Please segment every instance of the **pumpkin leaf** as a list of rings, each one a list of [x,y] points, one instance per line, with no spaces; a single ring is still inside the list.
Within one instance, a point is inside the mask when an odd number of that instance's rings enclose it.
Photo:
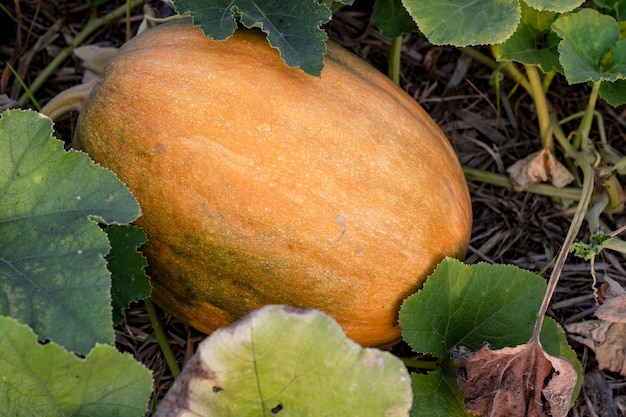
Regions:
[[[15,417],[40,416],[88,416],[93,417],[118,416],[138,417],[145,414],[152,389],[152,379],[150,371],[138,362],[130,355],[119,352],[113,346],[97,345],[84,358],[80,358],[55,343],[39,344],[36,336],[28,326],[21,324],[9,317],[0,317],[0,376],[0,396],[3,404],[2,415]]]
[[[320,76],[323,66],[323,58],[326,48],[327,35],[319,26],[329,21],[331,14],[330,9],[324,5],[312,0],[187,0],[175,0],[174,5],[179,13],[189,12],[193,18],[194,24],[200,26],[206,35],[217,40],[222,40],[231,36],[237,28],[237,21],[249,28],[258,27],[267,34],[270,45],[280,51],[281,56],[287,65],[299,67],[308,74]],[[342,4],[351,4],[352,0],[341,0]]]
[[[520,21],[521,13],[519,0],[490,0],[482,1],[452,0],[402,0],[408,12],[417,23],[420,30],[428,39],[432,43],[440,45],[450,44],[461,47],[482,44],[498,44],[509,38],[515,31]]]
[[[403,363],[390,353],[371,348],[363,348],[346,338],[338,324],[330,317],[316,310],[308,309],[304,310],[276,305],[270,305],[254,311],[230,326],[215,331],[204,341],[160,404],[156,417],[186,412],[198,416],[223,416],[254,417],[263,415],[296,416],[302,417],[325,415],[379,415],[408,416],[412,396],[409,375]]]
[[[560,16],[555,21],[552,27],[561,38],[558,49],[560,54],[560,60],[567,81],[572,84],[590,81],[593,82],[622,80],[626,78],[626,40],[620,40],[620,29],[614,18],[591,9],[583,9],[576,12]]]
[[[581,0],[523,0],[530,6],[538,10],[545,11],[549,11],[561,13],[569,12],[582,4],[584,2]]]
[[[436,416],[457,415],[448,413],[448,409],[463,410],[463,403],[458,400],[458,384],[455,373],[448,368],[457,369],[450,359],[452,349],[461,346],[477,352],[486,342],[496,349],[524,344],[530,339],[538,310],[546,290],[545,280],[536,274],[510,265],[495,265],[480,263],[470,266],[448,257],[437,268],[425,283],[423,288],[405,300],[400,311],[399,319],[403,337],[414,351],[437,356],[441,360],[440,373],[432,377],[449,388],[440,392],[440,403],[448,402],[447,406],[430,415]],[[541,333],[541,342],[548,354],[566,359],[576,370],[578,378],[573,397],[579,393],[582,376],[582,367],[574,352],[567,343],[564,332],[554,320],[546,318]],[[418,381],[426,381],[425,390],[434,381],[430,379],[414,378],[413,385]],[[422,407],[415,399],[413,407]]]
[[[404,34],[413,33],[418,31],[417,25],[411,17],[400,0],[377,0],[373,6],[372,19],[374,24],[385,37],[394,38]]]
[[[606,102],[615,107],[626,104],[626,79],[622,79],[614,82],[602,82],[600,86],[599,94]]]
[[[113,323],[118,324],[124,319],[123,311],[132,303],[149,297],[151,292],[150,280],[144,271],[147,261],[143,254],[136,249],[146,241],[146,235],[138,226],[112,225],[105,229],[111,245],[111,251],[106,257],[111,276],[112,287],[111,291],[113,311]]]
[[[478,350],[487,341],[494,349],[526,343],[530,337],[541,301],[546,290],[545,280],[531,272],[509,265],[491,265],[484,262],[469,266],[448,257],[437,268],[425,283],[423,289],[406,299],[401,307],[399,319],[403,337],[416,352],[431,353],[441,357],[448,357],[450,350],[456,346],[464,346],[472,350]],[[425,338],[421,335],[431,333],[438,336],[433,338]],[[515,329],[514,334],[505,329]]]
[[[464,395],[457,382],[456,369],[449,359],[450,364],[442,366],[440,370],[429,372],[425,374],[412,373],[411,376],[414,395],[413,404],[410,415],[412,417],[421,417],[425,416],[434,417],[469,417],[470,415],[464,411],[463,401]]]
[[[559,39],[551,29],[551,25],[558,14],[548,11],[540,11],[526,5],[526,3],[522,3],[522,18],[520,24],[514,34],[508,39],[502,43],[496,46],[496,59],[500,61],[515,61],[527,65],[535,65],[540,67],[545,74],[554,69],[563,72],[558,59],[558,53],[557,48]]]
[[[46,117],[31,111],[11,110],[2,113],[0,124],[0,314],[13,317],[32,328],[41,340],[52,340],[71,350],[81,353],[87,352],[97,343],[112,344],[114,339],[111,319],[110,276],[104,257],[109,252],[110,246],[106,235],[99,227],[97,221],[108,224],[130,222],[138,216],[139,208],[133,197],[112,173],[93,163],[86,154],[76,151],[64,151],[62,142],[52,137],[52,121]]]
[[[617,21],[622,21],[626,20],[626,3],[622,0],[593,0],[593,2],[602,9],[602,11],[616,18]]]

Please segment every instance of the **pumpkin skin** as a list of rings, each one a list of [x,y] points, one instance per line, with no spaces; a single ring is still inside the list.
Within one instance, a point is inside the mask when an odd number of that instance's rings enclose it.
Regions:
[[[89,153],[95,161],[115,172],[134,194],[143,210],[138,222],[149,238],[143,250],[149,261],[154,301],[169,313],[207,334],[240,318],[252,310],[268,304],[284,304],[302,308],[316,308],[334,317],[349,337],[364,346],[388,346],[401,338],[396,316],[403,299],[417,290],[444,256],[464,257],[471,229],[471,204],[466,182],[453,148],[437,125],[412,98],[364,61],[329,41],[322,77],[309,76],[299,69],[287,67],[260,31],[240,29],[226,41],[211,40],[186,20],[160,25],[128,41],[107,65],[79,116],[74,146]]]

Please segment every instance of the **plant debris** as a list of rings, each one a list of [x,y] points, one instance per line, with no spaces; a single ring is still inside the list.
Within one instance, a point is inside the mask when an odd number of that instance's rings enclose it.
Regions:
[[[575,369],[564,359],[548,355],[538,342],[532,342],[512,348],[508,347],[498,350],[490,350],[487,344],[477,352],[471,352],[464,348],[453,351],[453,359],[459,367],[457,379],[465,395],[465,410],[473,414],[489,417],[523,417],[527,416],[540,417],[544,416],[565,417],[568,411],[571,397],[576,383],[577,377]]]

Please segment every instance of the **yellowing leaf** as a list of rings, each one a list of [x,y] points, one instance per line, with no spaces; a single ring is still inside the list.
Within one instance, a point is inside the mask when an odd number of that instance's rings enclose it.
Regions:
[[[588,321],[571,324],[565,327],[571,334],[572,338],[584,344],[594,351],[600,369],[619,373],[626,376],[626,323],[622,322],[615,323],[604,320],[592,320]]]
[[[242,417],[277,416],[281,417],[334,416],[408,416],[412,400],[411,384],[408,372],[402,362],[390,353],[371,348],[363,348],[346,338],[338,324],[330,317],[316,310],[302,310],[272,304],[255,311],[230,326],[217,330],[202,343],[160,405],[155,417],[174,415],[185,416],[231,416]]]
[[[13,319],[0,316],[0,388],[0,415],[14,417],[30,417],[34,416],[57,417],[73,416],[106,417],[139,417],[145,414],[152,387],[152,377],[150,371],[138,362],[129,354],[123,354],[114,347],[107,345],[97,345],[82,359],[53,342],[43,345],[38,343],[35,335],[29,327],[18,323]]]
[[[618,283],[609,277],[605,277],[605,282],[600,290],[600,296],[597,298],[600,305],[596,310],[595,314],[598,318],[612,322],[626,322],[626,290]]]

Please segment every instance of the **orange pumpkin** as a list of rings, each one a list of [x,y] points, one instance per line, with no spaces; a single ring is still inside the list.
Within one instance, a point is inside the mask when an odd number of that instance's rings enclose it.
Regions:
[[[130,40],[107,65],[79,118],[74,146],[86,150],[94,160],[116,173],[138,199],[143,213],[137,222],[149,236],[144,251],[150,263],[154,301],[176,317],[209,334],[265,304],[279,304],[320,309],[335,318],[351,338],[363,345],[389,345],[400,338],[396,317],[402,300],[416,290],[445,256],[464,257],[471,229],[471,207],[467,185],[453,148],[436,124],[412,98],[364,61],[330,42],[321,78],[287,66],[260,31],[240,29],[226,41],[211,40],[186,20],[160,25]]]

